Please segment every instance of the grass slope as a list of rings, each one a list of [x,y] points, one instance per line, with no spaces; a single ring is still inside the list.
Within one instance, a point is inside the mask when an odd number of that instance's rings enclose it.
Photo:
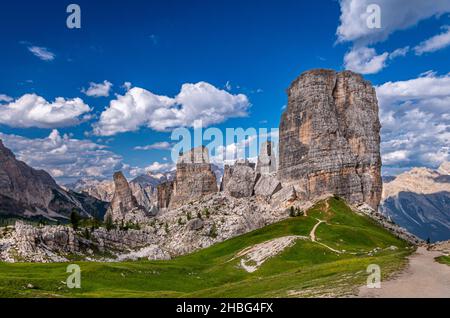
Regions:
[[[450,267],[450,256],[439,256],[441,257],[437,257],[436,260],[437,261],[440,263],[449,265]]]
[[[355,287],[364,284],[367,278],[366,268],[370,264],[377,264],[381,266],[382,276],[386,277],[403,266],[412,250],[405,242],[400,240],[368,218],[351,211],[343,201],[333,197],[317,204],[307,212],[307,216],[295,217],[229,240],[192,254],[167,261],[144,261],[113,263],[77,262],[82,269],[81,289],[68,289],[64,283],[69,274],[66,273],[67,264],[14,264],[0,263],[0,297],[206,297],[276,297],[339,296],[351,294]],[[239,251],[252,245],[276,238],[289,235],[299,235],[308,236],[318,219],[325,221],[316,230],[317,241],[338,250],[345,250],[343,254],[338,254],[319,244],[308,240],[298,240],[296,244],[265,262],[255,273],[248,273],[238,266],[240,259],[231,260]],[[375,248],[383,248],[377,254],[369,253]],[[27,284],[31,284],[36,288],[26,289]],[[395,245],[398,249],[388,249]]]

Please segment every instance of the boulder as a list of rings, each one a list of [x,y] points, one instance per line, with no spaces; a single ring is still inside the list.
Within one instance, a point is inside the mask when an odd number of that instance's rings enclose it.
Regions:
[[[189,230],[194,231],[201,230],[199,229],[203,228],[204,224],[203,220],[196,218],[197,219],[190,220],[186,225]]]
[[[258,176],[255,171],[254,165],[247,160],[237,160],[234,166],[230,167],[226,167],[226,178],[224,177],[225,181],[223,187],[225,192],[231,196],[237,198],[249,197],[253,195],[254,191],[254,186],[257,180]]]
[[[278,179],[273,175],[262,175],[257,182],[254,188],[254,192],[255,196],[268,200],[276,193],[281,190],[282,186]]]
[[[295,189],[292,185],[290,186],[286,186],[279,190],[279,191],[272,195],[271,200],[272,205],[277,206],[283,206],[288,205],[294,202],[297,198],[297,194]]]

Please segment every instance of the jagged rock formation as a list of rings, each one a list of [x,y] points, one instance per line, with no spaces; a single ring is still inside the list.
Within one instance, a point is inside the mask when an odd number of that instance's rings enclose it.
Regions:
[[[267,141],[262,144],[256,167],[256,172],[262,174],[262,175],[275,173],[277,171],[277,167],[276,158],[273,148],[272,142],[271,141]]]
[[[224,171],[224,175],[222,179],[221,189],[226,193],[231,196],[236,198],[251,197],[254,193],[254,187],[260,174],[257,175],[255,171],[255,165],[247,160],[239,159],[241,160],[237,160],[233,166],[226,165]]]
[[[139,230],[121,230],[113,229],[109,231],[103,228],[89,230],[89,237],[85,233],[85,229],[74,231],[70,226],[48,226],[38,227],[17,222],[15,227],[4,228],[0,229],[0,260],[6,261],[47,262],[65,262],[72,253],[85,260],[110,261],[114,260],[135,259],[143,257],[151,259],[164,259],[185,254],[201,249],[281,220],[289,216],[284,207],[278,208],[264,202],[259,202],[255,197],[236,199],[221,192],[204,196],[193,202],[175,209],[171,209],[155,217],[151,222],[143,223]],[[209,210],[209,216],[205,215],[205,210]],[[198,214],[203,215],[202,219],[198,218]]]
[[[131,190],[137,201],[139,205],[143,207],[149,214],[154,215],[158,212],[157,205],[157,188],[152,186],[143,184],[136,182],[131,181],[129,184]]]
[[[154,214],[157,209],[157,186],[169,180],[173,180],[176,173],[171,171],[166,173],[160,173],[155,175],[149,174],[140,175],[129,182],[129,186],[139,205],[143,206],[148,211]],[[111,202],[114,195],[114,181],[106,180],[102,181],[85,179],[80,179],[75,183],[67,185],[67,187],[76,191],[85,193],[100,200],[107,202]]]
[[[292,83],[288,91],[288,104],[280,122],[279,165],[278,177],[283,181],[294,183],[299,192],[304,192],[306,197],[302,199],[311,199],[322,194],[331,193],[342,197],[353,203],[365,202],[376,209],[379,205],[382,187],[380,170],[381,166],[380,147],[380,123],[378,117],[378,104],[373,86],[359,75],[349,71],[337,72],[330,70],[313,70],[304,73]]]
[[[218,192],[216,176],[212,170],[212,166],[209,162],[208,148],[201,146],[191,150],[187,153],[180,155],[176,167],[176,176],[173,189],[173,193],[170,200],[170,207],[177,207],[208,194]]]
[[[407,229],[414,234],[425,240],[429,239],[433,242],[446,240],[450,239],[450,175],[447,171],[448,163],[446,162],[436,171],[426,168],[415,168],[409,171],[399,175],[392,181],[384,184],[383,189],[383,197],[380,210],[383,214],[393,220],[394,222]]]
[[[174,183],[173,181],[169,181],[158,185],[157,190],[157,207],[160,209],[165,209],[169,207],[171,198],[173,193]]]
[[[16,159],[13,153],[7,148],[3,144],[0,139],[0,216],[6,216],[30,218],[34,217],[39,218],[43,217],[49,219],[67,219],[74,208],[84,217],[89,217],[93,216],[102,218],[106,210],[106,203],[97,200],[85,194],[81,194],[71,191],[67,191],[60,187],[48,173],[42,170],[36,170],[30,167],[26,164]]]
[[[110,217],[114,223],[140,223],[148,221],[149,213],[140,205],[138,203],[135,197],[132,192],[127,180],[121,172],[116,172],[114,175],[115,192],[112,200],[107,212],[105,216],[105,220]]]
[[[220,185],[220,192],[225,191],[225,188],[227,184],[231,178],[232,174],[232,169],[233,171],[232,165],[225,165],[224,167],[224,171]]]

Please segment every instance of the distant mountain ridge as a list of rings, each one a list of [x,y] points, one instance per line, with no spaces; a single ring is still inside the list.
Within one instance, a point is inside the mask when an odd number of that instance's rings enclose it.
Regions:
[[[414,234],[425,240],[429,239],[432,241],[441,241],[450,239],[450,164],[446,161],[436,170],[425,168],[415,168],[409,171],[399,175],[393,180],[384,184],[383,191],[383,197],[380,209],[382,213],[391,218],[394,222],[407,229]]]
[[[73,209],[75,209],[84,217],[97,217],[101,218],[106,211],[107,204],[88,195],[75,192],[71,190],[66,190],[59,186],[51,176],[46,171],[33,169],[23,162],[16,159],[15,155],[7,148],[3,144],[0,139],[0,216],[7,217],[45,218],[54,220],[59,219],[68,219]]]
[[[139,204],[150,210],[154,207],[157,201],[157,197],[156,190],[157,186],[168,181],[173,181],[177,172],[173,170],[156,173],[148,173],[140,175],[129,181],[129,185]],[[113,198],[115,189],[113,180],[103,180],[89,179],[83,178],[74,183],[68,184],[65,187],[74,191],[85,193],[102,201],[111,202]],[[212,163],[212,170],[214,173],[219,184],[222,177],[224,169]]]

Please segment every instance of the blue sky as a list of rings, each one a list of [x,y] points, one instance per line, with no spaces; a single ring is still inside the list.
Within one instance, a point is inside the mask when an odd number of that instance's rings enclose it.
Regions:
[[[450,1],[359,0],[357,5],[349,5],[355,0],[329,1],[212,0],[192,1],[75,1],[81,8],[81,29],[67,29],[66,24],[68,1],[20,1],[2,2],[0,13],[1,48],[0,53],[0,138],[23,160],[33,166],[46,169],[63,182],[72,181],[80,177],[108,178],[115,169],[123,169],[131,176],[148,168],[153,171],[170,168],[170,150],[162,149],[170,139],[170,130],[176,126],[191,125],[197,110],[202,109],[204,118],[211,121],[210,125],[222,129],[229,127],[278,127],[283,105],[287,102],[285,90],[300,73],[311,68],[351,69],[361,73],[376,86],[379,94],[383,130],[382,145],[385,174],[394,174],[414,166],[437,167],[443,160],[449,160],[450,52]],[[381,9],[381,29],[369,30],[364,25],[367,5],[377,3]],[[127,110],[126,120],[114,110],[102,115],[118,99],[118,110]],[[158,117],[169,105],[181,108],[179,112]],[[145,115],[130,106],[130,100],[146,108]],[[35,114],[43,109],[49,113],[41,116]],[[128,88],[122,85],[126,82],[132,83]]]

